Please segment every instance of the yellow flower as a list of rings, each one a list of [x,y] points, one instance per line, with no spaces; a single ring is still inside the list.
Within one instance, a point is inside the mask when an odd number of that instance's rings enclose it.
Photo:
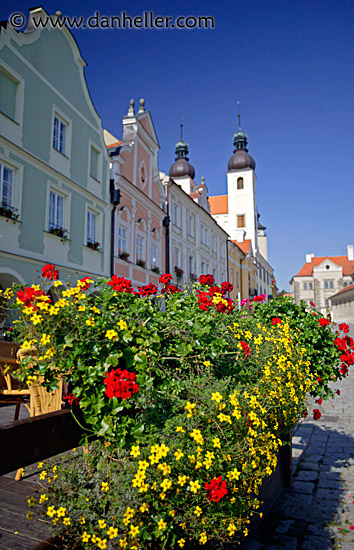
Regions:
[[[84,525],[86,522],[84,514],[80,519],[79,523],[82,525]]]
[[[31,320],[33,324],[33,325],[37,326],[36,325],[41,323],[43,319],[44,318],[36,313],[35,313],[31,316]]]
[[[149,509],[148,505],[147,503],[143,503],[140,508],[141,513],[144,513],[146,510],[146,513]]]
[[[33,511],[29,511],[27,514],[27,519],[30,520],[32,519],[33,515]]]
[[[188,401],[185,407],[185,410],[188,412],[187,417],[192,417],[193,413],[193,409],[197,406],[196,405],[195,403],[191,403]]]
[[[54,517],[52,516],[56,515],[55,507],[53,506],[49,506],[47,509],[47,515],[50,517]]]
[[[81,312],[85,311],[86,310],[86,306],[82,306],[82,305],[78,307],[78,311]]]
[[[198,489],[200,489],[201,486],[198,480],[194,481],[192,481],[190,482],[191,490],[192,492],[197,493]]]
[[[127,329],[128,327],[126,322],[120,319],[117,324],[121,330]]]
[[[185,539],[182,538],[178,540],[177,543],[181,548],[183,548],[185,544]]]
[[[211,399],[214,401],[216,401],[216,403],[220,403],[223,399],[223,396],[218,392],[214,392],[216,393],[212,393],[212,395]]]
[[[98,522],[100,529],[104,529],[106,526],[106,524],[104,520],[103,519],[99,519]]]
[[[71,522],[69,517],[65,517],[63,521],[63,524],[66,526],[68,526],[72,523]]]
[[[47,475],[47,472],[44,470],[43,470],[40,475],[40,480],[44,480]]]
[[[99,549],[101,550],[105,550],[107,547],[107,539],[99,539],[98,537],[98,541],[96,538],[96,543]]]
[[[118,338],[119,337],[117,332],[114,330],[111,329],[106,331],[105,335],[109,340],[116,341]]]
[[[211,366],[211,362],[209,361],[205,361],[204,360],[203,365],[207,367]]]
[[[30,497],[32,498],[29,498],[27,502],[28,502],[28,507],[30,508],[34,507],[34,506],[36,502],[37,501],[33,498],[35,497]]]
[[[55,282],[54,280],[53,286],[56,288],[63,285],[63,284],[60,280],[56,280]]]
[[[177,450],[174,454],[177,461],[181,459],[184,455],[184,453],[180,450],[182,449],[177,449]]]
[[[89,326],[95,326],[95,322],[93,317],[91,317],[85,321],[86,325]]]
[[[102,482],[101,487],[101,491],[104,492],[108,492],[109,490],[109,484],[106,482]]]
[[[160,482],[160,486],[163,490],[164,491],[169,490],[167,489],[171,488],[172,484],[171,480],[170,480],[167,478],[165,478],[161,484]]]
[[[207,541],[208,540],[207,536],[205,532],[203,532],[200,537],[199,541],[204,545]]]
[[[130,454],[132,455],[130,456],[136,457],[140,455],[140,452],[139,445],[134,446],[133,444]]]
[[[118,529],[113,527],[114,526],[110,526],[108,530],[107,531],[107,535],[108,535],[110,540],[114,539],[112,538],[117,538],[118,534]]]
[[[197,515],[198,518],[202,513],[202,510],[198,505],[194,510],[194,514]]]
[[[66,508],[64,507],[60,507],[57,511],[57,516],[60,517],[64,517],[66,512]]]
[[[175,510],[171,510],[170,509],[169,514],[171,517],[175,517]]]
[[[43,345],[43,346],[49,343],[51,338],[51,336],[49,335],[43,334],[40,341],[41,345]]]
[[[185,433],[185,431],[181,426],[177,426],[176,429],[177,434],[178,432]]]
[[[220,439],[217,437],[212,439],[213,442],[213,446],[216,448],[221,448]]]
[[[128,544],[127,545],[127,541],[126,538],[122,538],[124,539],[120,539],[119,544],[120,548],[122,548],[124,550],[126,549]]]
[[[232,521],[227,528],[227,529],[229,532],[229,536],[233,536],[233,535],[236,531],[236,527],[234,523]]]
[[[162,520],[164,519],[160,519],[158,523],[158,526],[161,531],[165,529],[167,527],[167,523]]]
[[[135,526],[131,525],[129,533],[130,536],[134,538],[135,537],[140,533],[140,531],[138,526]]]
[[[85,531],[82,535],[82,541],[85,543],[89,541],[90,537],[90,535],[86,532]]]
[[[188,478],[188,476],[182,475],[184,476],[179,475],[178,477],[177,484],[180,484],[178,485],[182,486],[187,482]]]
[[[46,494],[42,494],[41,496],[40,494],[39,504],[41,504],[46,501],[48,500],[48,498]]]

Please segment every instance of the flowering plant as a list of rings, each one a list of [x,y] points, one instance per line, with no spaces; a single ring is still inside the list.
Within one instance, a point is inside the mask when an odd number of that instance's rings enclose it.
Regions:
[[[63,239],[64,240],[68,240],[68,230],[63,228],[59,226],[51,226],[49,229],[49,233],[50,233]]]
[[[1,216],[14,221],[14,222],[18,220],[19,216],[16,212],[17,209],[13,207],[8,205],[5,201],[0,204],[0,216]]]
[[[99,440],[89,446],[89,454],[78,454],[49,471],[47,466],[41,474],[45,490],[37,500],[42,506],[36,510],[52,520],[55,532],[62,534],[64,548],[126,548],[138,550],[149,548],[179,548],[196,543],[203,545],[209,541],[213,548],[247,534],[251,515],[262,513],[258,492],[263,479],[274,471],[283,436],[302,416],[308,391],[318,395],[323,383],[312,355],[291,315],[292,307],[282,309],[255,299],[253,309],[244,308],[239,311],[226,295],[232,286],[226,282],[218,286],[211,275],[203,275],[192,291],[176,289],[171,274],[162,274],[159,280],[161,291],[151,284],[134,289],[130,280],[117,276],[96,282],[86,277],[64,287],[55,266],[49,264],[42,269],[43,284],[17,289],[15,306],[21,310],[16,339],[33,354],[23,361],[19,378],[27,380],[39,375],[48,389],[55,387],[59,376],[65,376],[68,381],[73,414],[80,415]],[[335,343],[328,326],[322,326],[311,312],[306,312],[321,333],[322,351],[346,365],[350,364],[352,344],[347,335]],[[339,366],[329,367],[337,373]]]
[[[87,247],[91,248],[93,250],[99,251],[100,249],[100,243],[98,241],[94,241],[88,240],[87,243]]]
[[[183,276],[184,271],[180,266],[179,268],[176,264],[176,266],[174,266],[174,270],[176,274],[177,278],[179,278]]]

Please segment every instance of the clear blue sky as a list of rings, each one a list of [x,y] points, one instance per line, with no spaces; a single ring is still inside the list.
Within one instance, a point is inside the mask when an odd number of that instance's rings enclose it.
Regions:
[[[122,116],[126,113],[130,98],[144,98],[153,118],[161,146],[160,169],[167,172],[174,159],[174,145],[179,136],[179,117],[182,112],[185,119],[184,136],[190,147],[190,159],[196,170],[196,181],[205,176],[210,195],[225,194],[227,161],[232,154],[232,137],[237,128],[236,101],[241,103],[242,127],[249,137],[249,151],[256,160],[257,200],[262,223],[268,227],[269,259],[274,268],[280,288],[289,289],[288,281],[303,265],[307,251],[319,255],[341,255],[346,253],[346,245],[354,242],[354,5],[352,1],[225,1],[179,1],[149,1],[61,1],[43,1],[43,6],[51,15],[58,9],[65,15],[92,15],[96,11],[106,15],[120,15],[122,10],[131,15],[140,15],[144,10],[163,15],[213,15],[216,26],[214,30],[77,30],[73,32],[87,65],[86,76],[91,96],[105,127],[120,138]],[[6,0],[1,3],[0,18],[4,20],[16,10],[27,14],[31,5],[22,0],[12,1]]]

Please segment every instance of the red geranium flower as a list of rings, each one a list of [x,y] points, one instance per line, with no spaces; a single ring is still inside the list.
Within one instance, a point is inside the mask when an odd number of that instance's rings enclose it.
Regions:
[[[344,375],[346,375],[348,373],[348,369],[346,365],[342,364],[340,368],[340,372]]]
[[[42,276],[50,280],[55,280],[59,278],[59,271],[57,270],[55,265],[51,264],[47,264],[43,267],[42,268]]]
[[[339,329],[345,333],[348,333],[349,331],[349,327],[346,323],[343,323],[339,324]]]
[[[322,403],[322,398],[319,398],[317,401],[317,402],[320,406]]]
[[[321,377],[317,377],[317,381],[319,382],[323,379]]]
[[[164,288],[160,291],[163,293],[168,293],[173,294],[177,292],[179,292],[180,294],[181,290],[178,287],[172,284],[168,283],[166,283]]]
[[[214,277],[210,274],[205,274],[207,275],[201,275],[199,278],[199,283],[202,285],[210,286],[214,285],[215,281]]]
[[[343,339],[338,337],[334,340],[334,344],[338,347],[339,350],[344,351],[347,349],[347,344],[344,338]]]
[[[112,280],[107,283],[108,286],[112,286],[115,291],[120,292],[133,294],[137,294],[136,293],[134,289],[131,284],[131,280],[128,280],[123,277],[118,277],[117,275],[113,275]]]
[[[227,292],[232,292],[233,288],[233,285],[230,283],[226,281],[225,281],[221,283],[221,289],[223,294],[225,294]]]
[[[172,279],[172,275],[168,273],[165,273],[159,277],[159,283],[165,284],[169,283]]]
[[[79,405],[79,400],[73,393],[69,393],[64,399],[65,400],[67,400],[70,405],[75,404],[75,405]]]
[[[336,390],[337,395],[341,395],[339,394],[341,393],[339,389]]]
[[[249,355],[250,353],[250,349],[249,345],[245,342],[241,341],[240,343],[242,347],[242,348],[244,351],[245,355]]]
[[[138,287],[139,292],[140,296],[145,296],[154,295],[158,292],[157,286],[151,283],[142,287]]]
[[[313,416],[314,420],[318,420],[321,416],[321,412],[317,409],[313,409]]]
[[[105,373],[107,377],[103,380],[107,387],[105,391],[105,395],[109,398],[115,397],[125,399],[129,398],[135,393],[139,392],[139,386],[136,382],[136,377],[135,373],[131,373],[125,370],[118,368]]]
[[[315,302],[310,301],[310,304],[312,307],[316,307],[314,303]]]
[[[304,409],[302,413],[303,418],[306,418],[308,415],[308,410],[306,409]]]
[[[87,290],[89,287],[90,289],[91,283],[87,282],[88,281],[91,279],[87,276],[83,277],[85,278],[80,279],[80,282],[85,283],[85,286],[81,286],[82,291],[83,290]]]
[[[277,318],[272,318],[272,322],[271,323],[272,325],[281,324],[281,322],[282,322],[280,318],[276,317]]]
[[[217,476],[219,477],[211,479],[210,483],[205,483],[205,488],[207,491],[207,497],[209,501],[213,501],[217,502],[227,494],[227,486],[226,481],[222,481],[222,476]]]
[[[324,318],[321,318],[318,320],[321,326],[323,327],[330,324],[330,321],[328,319]]]

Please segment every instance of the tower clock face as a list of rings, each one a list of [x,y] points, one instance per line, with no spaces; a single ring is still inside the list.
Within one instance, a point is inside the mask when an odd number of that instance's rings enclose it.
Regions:
[[[234,200],[234,207],[237,209],[243,209],[245,208],[247,203],[247,199],[246,195],[242,194],[240,195],[238,195]]]

